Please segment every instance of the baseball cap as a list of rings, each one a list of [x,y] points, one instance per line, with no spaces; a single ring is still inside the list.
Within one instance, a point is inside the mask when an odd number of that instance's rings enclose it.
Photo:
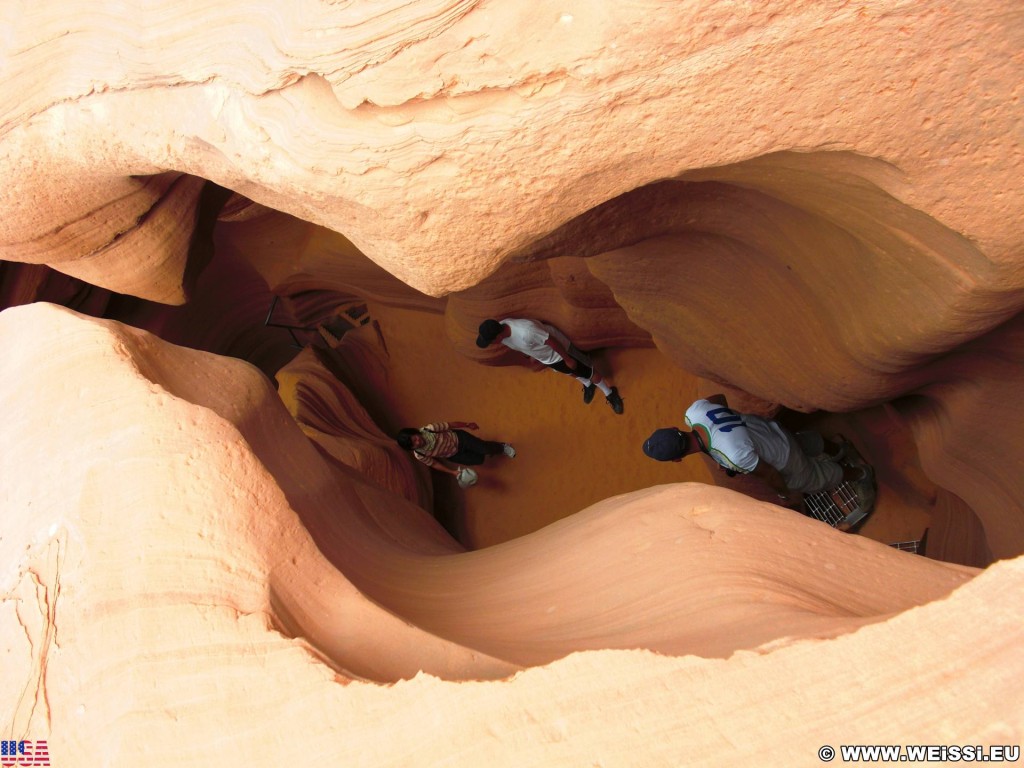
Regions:
[[[481,348],[487,348],[501,332],[503,326],[497,320],[491,319],[487,319],[481,323],[478,329],[479,334],[476,340],[476,345]]]
[[[688,445],[685,433],[675,428],[662,428],[653,432],[643,445],[643,451],[648,457],[660,461],[671,461],[682,457],[688,453]]]

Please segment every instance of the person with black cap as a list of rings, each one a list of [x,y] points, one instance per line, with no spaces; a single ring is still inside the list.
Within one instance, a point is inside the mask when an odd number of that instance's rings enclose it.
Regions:
[[[599,388],[605,396],[606,401],[616,414],[622,414],[624,410],[622,399],[616,387],[611,385],[594,368],[589,357],[575,347],[563,333],[553,326],[529,319],[507,318],[503,320],[487,319],[480,324],[476,341],[478,347],[485,348],[498,341],[507,347],[534,359],[551,369],[575,377],[583,386],[583,401],[588,405]]]
[[[698,450],[707,454],[730,474],[751,474],[760,478],[772,487],[787,505],[800,503],[801,495],[830,490],[845,481],[864,481],[874,491],[871,469],[866,465],[847,467],[838,462],[847,455],[847,442],[835,443],[814,432],[791,433],[775,421],[737,412],[729,408],[724,395],[720,394],[693,402],[686,412],[685,421],[691,431],[687,432],[675,427],[658,429],[642,444],[645,455],[659,461],[681,461],[683,457]]]

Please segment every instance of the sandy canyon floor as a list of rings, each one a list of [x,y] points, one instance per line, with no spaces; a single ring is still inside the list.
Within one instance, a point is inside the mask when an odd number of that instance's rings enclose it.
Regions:
[[[679,463],[655,463],[641,454],[642,441],[657,427],[683,424],[683,411],[696,398],[717,392],[716,385],[677,368],[656,349],[606,350],[595,357],[625,399],[625,414],[615,415],[599,393],[589,406],[583,404],[579,385],[568,377],[525,367],[493,367],[477,364],[457,353],[446,339],[444,318],[440,315],[370,304],[370,314],[378,323],[389,353],[387,388],[381,395],[391,422],[416,427],[435,421],[476,421],[480,437],[513,443],[517,458],[493,457],[479,469],[479,484],[461,491],[449,475],[433,471],[436,497],[435,516],[467,547],[478,550],[532,532],[606,498],[659,484],[692,481],[725,485],[770,501],[773,494],[754,480],[729,479],[703,456],[692,456]],[[876,469],[880,489],[876,508],[857,533],[884,543],[918,540],[928,526],[928,509],[934,497],[934,486],[921,471],[909,434],[885,408],[878,407],[852,414],[820,414],[790,418],[791,426],[814,426],[829,434],[840,432],[851,438]]]

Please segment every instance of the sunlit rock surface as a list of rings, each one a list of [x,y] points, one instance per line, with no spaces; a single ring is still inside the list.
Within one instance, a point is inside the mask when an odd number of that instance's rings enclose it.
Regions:
[[[471,0],[292,3],[28,5],[11,8],[0,47],[1,284],[4,307],[45,300],[123,319],[200,351],[179,349],[147,333],[41,304],[0,314],[3,553],[0,710],[8,738],[49,739],[54,765],[280,765],[301,741],[321,759],[352,764],[816,764],[823,743],[1021,743],[1024,712],[1019,691],[1024,479],[1021,325],[1023,7],[1010,0],[752,7],[718,3],[483,3]],[[655,348],[680,369],[726,387],[753,408],[886,413],[880,432],[902,427],[912,438],[890,456],[888,491],[899,491],[900,461],[936,485],[930,504],[933,557],[990,566],[985,572],[907,555],[722,490],[688,483],[616,497],[498,546],[468,553],[429,516],[425,474],[386,440],[386,349],[365,325],[319,360],[306,353],[279,373],[280,395],[257,369],[210,353],[240,356],[272,375],[289,359],[287,329],[259,327],[275,294],[284,324],[310,328],[362,300],[444,319],[448,346],[479,364],[516,362],[472,345],[475,324],[485,316],[538,316],[559,324],[585,347]],[[626,399],[659,398],[637,379]],[[637,445],[607,444],[633,462]]]
[[[965,623],[979,600],[996,599],[1000,613],[971,652],[1009,653],[1008,623],[1022,615],[1005,590],[1022,579],[1018,565],[999,566],[970,584],[977,571],[903,553],[706,485],[665,487],[611,500],[514,542],[467,554],[420,509],[325,460],[301,433],[264,377],[245,363],[169,345],[143,332],[39,303],[0,315],[3,356],[26,374],[4,382],[4,440],[21,448],[4,454],[6,596],[5,675],[22,694],[5,698],[4,715],[16,733],[48,738],[54,760],[65,763],[104,747],[96,733],[114,733],[127,752],[175,725],[197,723],[208,709],[223,729],[290,702],[273,726],[223,740],[204,757],[237,761],[239,754],[277,755],[283,733],[312,726],[319,753],[340,759],[363,728],[382,728],[428,684],[438,688],[434,712],[471,730],[486,726],[493,703],[480,709],[483,688],[421,679],[391,691],[387,710],[328,723],[323,707],[351,706],[385,692],[345,680],[394,681],[422,670],[441,678],[505,679],[522,666],[550,663],[578,650],[623,649],[623,654],[557,663],[546,678],[523,676],[491,684],[495,703],[558,687],[563,706],[613,695],[608,683],[585,682],[604,664],[632,687],[658,670],[678,681],[630,710],[658,730],[708,675],[752,674],[741,697],[774,698],[782,671],[793,665],[821,670],[812,692],[863,663],[874,678],[908,665],[891,647],[935,633],[909,666],[949,654],[961,641],[942,629],[955,613]],[[974,696],[938,716],[950,734],[979,738]],[[489,723],[493,738],[469,748],[470,755],[498,752],[516,717]],[[187,745],[153,757],[156,765],[203,759],[203,749]],[[368,746],[380,762],[400,761],[402,738]],[[565,727],[542,718],[525,727],[545,744]],[[909,695],[927,699],[931,684],[925,671]],[[74,350],[57,356],[58,339],[74,339]],[[872,659],[871,638],[890,650]],[[785,650],[763,676],[754,671]],[[61,425],[59,430],[38,429],[48,418]],[[78,374],[55,376],[70,361]],[[809,694],[784,687],[782,698]],[[852,694],[838,691],[831,708]]]

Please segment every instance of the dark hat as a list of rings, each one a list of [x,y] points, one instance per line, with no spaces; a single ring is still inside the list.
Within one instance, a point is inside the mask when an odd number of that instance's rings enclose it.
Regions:
[[[487,348],[502,331],[502,324],[493,319],[487,319],[481,323],[478,329],[479,334],[476,340],[476,345],[481,348]]]
[[[671,461],[685,456],[688,452],[687,434],[675,428],[663,428],[655,431],[643,444],[643,451],[648,457],[660,461]]]

